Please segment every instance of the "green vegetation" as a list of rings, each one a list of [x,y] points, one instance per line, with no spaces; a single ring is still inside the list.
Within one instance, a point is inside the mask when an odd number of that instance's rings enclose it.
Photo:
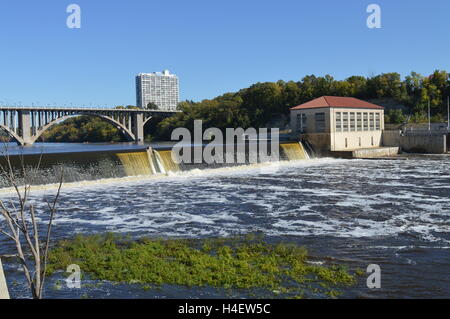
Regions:
[[[387,107],[386,116],[386,122],[399,124],[407,121],[417,123],[427,122],[427,110],[429,101],[434,122],[443,120],[447,111],[446,99],[450,94],[450,75],[445,71],[436,70],[432,75],[426,77],[414,72],[402,79],[399,73],[389,73],[377,75],[372,77],[352,76],[342,81],[336,80],[330,75],[319,77],[312,75],[306,76],[300,81],[258,83],[234,93],[227,93],[221,96],[199,102],[187,101],[181,102],[177,108],[184,112],[163,120],[156,118],[152,119],[146,127],[145,134],[148,139],[157,140],[170,140],[173,129],[181,126],[192,130],[194,120],[203,120],[205,127],[215,127],[222,129],[229,127],[279,127],[288,124],[289,108],[295,106],[324,95],[350,96],[370,101]],[[62,136],[67,136],[64,131],[71,130],[71,136],[78,140],[84,139],[72,130],[72,125],[63,125],[55,131]],[[54,140],[53,134],[47,133],[47,139]],[[147,107],[151,109],[156,107],[151,104]],[[113,140],[113,134],[109,140]]]
[[[140,109],[137,107],[132,105],[129,105],[125,106],[116,106],[116,109]]]
[[[397,124],[401,124],[406,122],[407,121],[407,117],[406,117],[401,109],[390,109],[385,115],[385,121],[388,123]]]
[[[79,117],[71,118],[60,124],[52,127],[41,136],[41,140],[47,142],[83,142],[87,141],[96,142],[118,142],[125,141],[123,136],[121,134],[114,126],[99,118],[87,116],[81,116]]]
[[[265,127],[274,118],[288,118],[289,108],[295,106],[324,95],[350,96],[382,104],[402,106],[405,110],[406,114],[401,110],[394,111],[386,117],[387,122],[399,123],[407,120],[407,115],[413,115],[409,120],[419,123],[428,121],[427,116],[428,101],[430,102],[432,115],[434,120],[442,119],[447,110],[446,103],[446,97],[450,95],[450,77],[447,72],[438,70],[428,77],[424,77],[414,71],[403,80],[399,73],[387,73],[367,78],[359,76],[353,76],[341,81],[336,80],[331,76],[317,77],[313,75],[307,76],[298,82],[283,82],[285,81],[259,83],[235,93],[228,93],[211,100],[206,100],[197,103],[185,101],[181,103],[179,107],[184,112],[161,121],[151,134],[158,139],[170,139],[170,134],[174,128],[181,127],[192,128],[194,119],[203,119],[206,127],[217,127],[223,129],[227,127]]]
[[[159,110],[159,108],[155,103],[151,102],[149,102],[147,106],[147,109],[152,110]]]
[[[356,278],[343,267],[334,265],[322,266],[309,263],[307,252],[304,248],[290,244],[269,244],[256,235],[248,235],[244,237],[208,239],[199,240],[177,239],[153,239],[145,238],[135,241],[112,234],[89,236],[78,236],[72,240],[60,242],[56,248],[52,250],[49,256],[49,274],[65,269],[69,264],[78,264],[84,272],[94,279],[118,282],[139,283],[144,285],[144,289],[165,284],[192,287],[212,287],[226,289],[244,289],[250,294],[263,290],[273,296],[289,298],[303,296],[305,291],[316,293],[323,297],[337,297],[341,292],[337,290],[356,284]]]

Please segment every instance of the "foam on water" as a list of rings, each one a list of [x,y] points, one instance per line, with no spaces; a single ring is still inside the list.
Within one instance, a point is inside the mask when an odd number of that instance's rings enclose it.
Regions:
[[[447,194],[438,193],[431,195],[428,189],[423,189],[423,180],[417,181],[414,173],[401,175],[400,162],[322,159],[277,164],[277,175],[270,174],[271,164],[176,172],[168,176],[162,175],[104,180],[99,182],[74,183],[65,185],[62,194],[62,207],[56,223],[69,229],[76,225],[78,231],[93,232],[107,230],[132,233],[144,231],[149,234],[187,236],[241,233],[251,231],[261,231],[272,236],[334,236],[343,238],[386,237],[409,233],[426,242],[450,243],[449,234],[450,201]],[[36,188],[33,194],[37,197],[54,193],[54,184]],[[434,182],[448,187],[448,180],[439,178],[438,172]],[[428,169],[422,165],[417,165],[416,170],[424,174]]]

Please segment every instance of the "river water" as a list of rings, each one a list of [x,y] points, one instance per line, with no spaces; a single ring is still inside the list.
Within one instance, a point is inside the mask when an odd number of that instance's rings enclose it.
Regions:
[[[368,290],[364,277],[355,287],[344,290],[343,298],[450,298],[450,156],[421,156],[405,160],[366,160],[318,159],[286,162],[277,164],[197,170],[164,176],[121,178],[68,184],[64,186],[54,230],[55,239],[69,238],[79,233],[92,234],[103,232],[116,232],[139,236],[199,238],[261,232],[270,240],[282,240],[304,245],[317,262],[345,264],[351,269],[366,269],[369,264],[378,264],[381,268],[381,289]],[[137,285],[104,283],[77,290],[58,286],[55,279],[49,279],[46,289],[46,298],[79,298],[85,296],[96,298],[207,298],[224,297],[223,292],[212,289],[191,289],[165,286],[158,290],[145,290]],[[17,264],[7,259],[5,268],[12,297],[19,298],[28,296]],[[37,207],[41,206],[43,197],[56,191],[51,186],[34,189],[33,198]],[[12,246],[1,236],[0,254],[11,251]],[[0,199],[7,200],[12,197],[10,193],[0,190]]]

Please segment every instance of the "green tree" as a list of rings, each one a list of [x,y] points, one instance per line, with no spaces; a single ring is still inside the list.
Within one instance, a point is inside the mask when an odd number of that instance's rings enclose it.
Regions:
[[[407,118],[406,117],[401,109],[392,109],[387,112],[386,117],[385,119],[387,123],[397,124],[401,124],[406,122]]]
[[[126,140],[122,135],[114,126],[99,118],[87,116],[81,116],[79,117],[71,118],[59,124],[53,126],[42,135],[41,140],[48,142],[79,142],[77,143],[86,142],[121,142]]]
[[[289,109],[284,107],[283,106],[282,88],[276,83],[267,82],[265,83],[258,83],[245,90],[241,96],[243,101],[242,106],[245,110],[252,123],[251,124],[256,127],[263,127],[275,114],[288,113]]]
[[[154,104],[156,103],[150,102],[147,104],[147,109],[152,110],[159,110],[159,109],[158,105]]]

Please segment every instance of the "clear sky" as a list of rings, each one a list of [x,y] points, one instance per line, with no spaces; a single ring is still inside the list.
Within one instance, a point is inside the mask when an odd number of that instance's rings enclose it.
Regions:
[[[426,75],[437,69],[450,69],[450,0],[419,1],[415,0],[276,0],[178,0],[164,1],[142,0],[0,0],[0,104],[46,104],[104,105],[135,104],[135,75],[140,72],[150,72],[168,69],[180,77],[181,99],[201,100],[246,87],[256,82],[284,80],[299,80],[307,74],[323,75],[330,74],[337,79],[343,79],[351,75],[367,76],[386,72],[398,72],[404,76],[413,70]],[[370,29],[366,26],[367,6],[372,3],[380,5],[382,12],[382,29]],[[74,2],[81,7],[81,29],[68,29],[66,7]]]

